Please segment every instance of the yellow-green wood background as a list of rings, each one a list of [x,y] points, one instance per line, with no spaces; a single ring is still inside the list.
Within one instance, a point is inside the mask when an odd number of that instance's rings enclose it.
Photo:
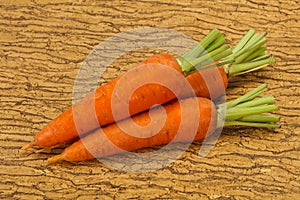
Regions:
[[[162,1],[154,0],[132,1],[127,0],[117,1],[104,0],[100,1],[24,0],[0,0],[0,7],[0,184],[0,199],[97,199],[267,199],[300,199],[300,108],[299,104],[300,90],[300,38],[300,6],[299,1],[267,0],[236,1],[226,0],[208,1],[202,0],[172,0]],[[61,150],[56,150],[38,154],[19,150],[23,145],[32,140],[34,135],[56,116],[71,105],[73,85],[79,68],[86,57],[100,42],[118,33],[146,26],[166,28],[176,30],[198,41],[213,28],[217,28],[226,35],[229,44],[234,45],[250,28],[254,28],[259,32],[268,31],[268,50],[277,60],[277,64],[256,72],[231,79],[227,94],[229,98],[237,97],[264,82],[268,84],[266,95],[274,95],[281,109],[277,112],[281,117],[282,128],[275,130],[244,128],[225,128],[214,149],[204,158],[198,158],[198,152],[201,142],[194,143],[182,157],[163,169],[145,173],[127,173],[108,168],[96,160],[78,163],[69,163],[65,162],[53,165],[47,165],[46,159]],[[109,81],[133,64],[154,53],[149,50],[130,54],[121,58],[105,73],[104,81]]]

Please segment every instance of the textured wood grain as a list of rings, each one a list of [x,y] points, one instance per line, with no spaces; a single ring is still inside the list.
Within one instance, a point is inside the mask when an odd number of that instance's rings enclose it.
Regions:
[[[17,1],[1,0],[0,5],[0,128],[0,199],[54,199],[58,198],[75,199],[123,199],[130,198],[153,199],[157,198],[194,199],[300,199],[300,108],[299,104],[300,88],[300,43],[299,34],[300,30],[299,1],[268,0],[262,1],[186,1],[165,1],[145,0],[137,2],[131,1],[61,1],[23,0]],[[31,140],[37,131],[71,104],[73,86],[79,67],[88,54],[102,41],[120,32],[144,26],[162,27],[176,30],[198,40],[215,27],[226,34],[229,43],[233,45],[250,28],[268,32],[268,51],[274,55],[277,61],[276,65],[251,74],[231,79],[227,95],[231,98],[236,97],[263,82],[269,83],[267,93],[275,96],[278,104],[281,108],[278,112],[281,117],[282,128],[275,130],[240,128],[225,128],[214,149],[204,158],[199,158],[198,153],[201,143],[196,141],[182,157],[163,169],[145,173],[127,173],[107,168],[104,164],[95,160],[76,164],[68,163],[47,166],[45,160],[60,150],[39,154],[18,151],[20,147]],[[102,83],[111,79],[137,61],[142,60],[154,51],[146,50],[123,56],[113,64],[99,81]],[[120,165],[129,158],[119,155],[113,158],[108,158],[106,162],[119,158]],[[172,151],[178,151],[183,147],[179,144],[172,147]],[[171,152],[166,152],[166,159]]]

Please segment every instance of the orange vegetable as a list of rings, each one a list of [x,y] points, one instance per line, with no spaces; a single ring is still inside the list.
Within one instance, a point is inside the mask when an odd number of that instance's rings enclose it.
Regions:
[[[154,124],[158,121],[160,121],[166,118],[166,120],[162,128],[159,132],[152,132],[152,128],[148,128],[150,137],[136,137],[128,134],[118,127],[129,127],[132,121],[128,120],[123,120],[116,124],[113,124],[98,130],[76,142],[64,150],[62,154],[53,157],[49,159],[49,162],[55,162],[60,160],[73,161],[81,161],[91,159],[96,157],[98,158],[127,151],[132,151],[138,149],[157,145],[166,144],[172,141],[176,142],[197,140],[203,138],[214,131],[217,124],[216,118],[217,114],[214,104],[209,100],[205,98],[189,98],[180,102],[176,101],[168,104],[164,108],[160,107],[152,111],[152,115],[155,120]],[[181,109],[188,109],[189,113],[195,112],[195,107],[190,105],[195,105],[199,106],[199,116],[201,116],[198,123],[198,129],[196,135],[189,135],[190,132],[189,129],[194,121],[189,119],[190,123],[185,123],[182,127],[183,131],[179,134],[176,134],[180,125],[180,122],[182,115]],[[148,112],[144,112],[131,118],[138,125],[142,127],[149,125],[151,121]],[[162,112],[163,108],[167,112]]]
[[[269,124],[264,122],[277,122],[279,118],[272,115],[262,115],[260,113],[271,112],[279,108],[274,105],[274,99],[271,97],[264,97],[257,100],[252,100],[262,92],[266,85],[262,85],[251,92],[237,99],[226,104],[221,104],[216,107],[212,101],[206,98],[196,97],[177,101],[173,101],[161,107],[157,107],[150,111],[141,113],[132,117],[133,121],[129,118],[97,130],[67,147],[62,153],[47,160],[52,163],[62,160],[71,161],[81,161],[95,158],[99,158],[127,151],[131,151],[147,147],[165,144],[172,142],[185,142],[202,139],[224,125],[241,125],[259,127],[275,128],[280,126],[273,124]],[[223,114],[226,113],[224,118],[225,124],[221,123]],[[156,130],[157,124],[162,124],[161,128]],[[138,129],[133,125],[139,125]],[[228,108],[226,112],[222,109]],[[141,130],[145,127],[146,131]]]
[[[24,150],[32,146],[47,147],[51,147],[58,144],[64,144],[78,138],[79,134],[74,119],[74,106],[77,112],[81,115],[75,120],[80,121],[80,133],[86,133],[99,127],[99,125],[103,126],[128,117],[128,115],[119,116],[116,120],[111,109],[112,96],[116,85],[122,76],[121,76],[100,87],[93,93],[87,96],[82,100],[61,114],[37,134],[34,141],[23,147]],[[176,95],[168,88],[162,85],[151,83],[142,86],[135,91],[130,98],[129,105],[129,110],[130,116],[146,110],[156,104],[163,104],[176,98]],[[209,98],[211,94],[215,98],[223,94],[227,85],[227,76],[222,67],[217,68],[213,68],[194,73],[186,77],[197,95]],[[143,68],[147,68],[147,64],[158,64],[157,67],[163,65],[174,69],[183,75],[175,58],[167,54],[158,54],[147,59],[132,70],[139,69],[137,73],[144,74]],[[170,78],[168,86],[173,88],[177,87],[178,79]],[[191,96],[190,91],[186,91],[183,86],[180,98]],[[99,123],[95,122],[91,122],[90,117],[93,113],[94,109],[96,111],[97,119]],[[168,79],[168,74],[156,73],[158,79]],[[94,101],[95,109],[91,107],[93,99]],[[126,91],[125,87],[122,91]],[[213,90],[213,94],[209,92]]]
[[[163,104],[177,98],[185,98],[195,96],[215,99],[223,94],[228,84],[227,72],[224,71],[229,67],[206,68],[212,61],[216,64],[219,64],[218,60],[230,55],[231,51],[227,45],[223,45],[225,41],[223,35],[214,30],[205,41],[209,39],[210,43],[206,42],[206,46],[200,42],[201,50],[200,56],[195,54],[200,52],[196,48],[181,57],[177,59],[167,54],[161,54],[155,55],[147,59],[119,77],[104,85],[97,88],[95,92],[90,94],[64,112],[46,126],[35,136],[34,141],[24,146],[23,149],[27,149],[33,146],[46,147],[52,147],[73,141],[93,130],[97,128],[126,118],[146,110],[157,104]],[[123,82],[128,78],[128,74],[133,74],[141,79],[147,79],[150,73],[155,80],[163,80],[167,86],[151,82],[136,89],[128,99],[119,99],[119,101],[113,101],[114,97],[121,94],[114,91],[118,88],[121,93],[125,93],[130,89],[130,85],[125,83],[135,83],[131,80]],[[255,68],[265,63],[269,63],[269,60],[255,64],[250,68]],[[166,71],[166,73],[161,72],[161,65],[169,69],[173,72]],[[243,69],[240,65],[234,67],[236,73]],[[184,81],[188,83],[193,90],[188,89]],[[209,54],[203,52],[202,48],[206,49]],[[123,110],[129,108],[129,113]],[[175,88],[176,94],[171,88]],[[117,111],[123,109],[122,113]],[[211,39],[213,35],[215,39]]]

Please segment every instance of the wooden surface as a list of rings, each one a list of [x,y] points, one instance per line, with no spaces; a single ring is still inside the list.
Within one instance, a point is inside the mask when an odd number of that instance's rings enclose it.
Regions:
[[[268,0],[247,2],[226,0],[218,1],[166,1],[144,0],[140,2],[130,1],[70,1],[22,0],[18,1],[2,0],[0,4],[0,128],[0,199],[53,199],[62,197],[66,199],[123,199],[130,198],[153,199],[157,198],[168,199],[300,199],[300,108],[299,104],[300,88],[300,38],[300,6],[299,1]],[[226,34],[229,43],[233,45],[250,28],[254,28],[259,32],[268,31],[268,51],[276,57],[277,64],[254,73],[231,79],[227,95],[232,98],[242,94],[264,82],[268,84],[267,94],[274,95],[281,109],[277,112],[281,117],[282,128],[274,130],[243,128],[225,128],[214,149],[204,158],[198,158],[199,142],[194,143],[183,156],[163,169],[145,173],[127,173],[105,167],[104,164],[95,160],[76,164],[64,163],[47,166],[46,159],[60,150],[37,154],[30,151],[25,153],[19,150],[21,146],[32,140],[34,135],[45,125],[66,108],[71,105],[73,85],[79,68],[84,59],[100,42],[117,33],[144,26],[161,27],[176,30],[193,38],[199,40],[213,28],[217,28]],[[130,65],[149,56],[151,52],[143,51],[118,61],[104,76],[106,82]],[[174,145],[174,151],[181,146]]]

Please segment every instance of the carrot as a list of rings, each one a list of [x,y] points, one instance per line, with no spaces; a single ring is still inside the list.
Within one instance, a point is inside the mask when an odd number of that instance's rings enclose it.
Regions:
[[[165,119],[165,122],[160,130],[156,132],[152,128],[148,128],[148,133],[140,135],[140,129],[130,129],[132,122],[128,119],[107,126],[97,130],[69,146],[59,155],[50,158],[47,160],[51,163],[63,160],[68,161],[80,161],[103,157],[115,154],[163,144],[167,144],[171,142],[185,142],[202,139],[213,133],[215,129],[222,126],[222,112],[227,108],[225,116],[225,126],[234,125],[244,125],[246,126],[276,128],[280,125],[267,123],[265,122],[277,122],[279,118],[272,115],[262,115],[261,113],[269,112],[279,109],[274,104],[274,97],[264,97],[257,99],[253,99],[259,95],[266,86],[265,84],[237,99],[230,102],[215,106],[213,102],[206,98],[196,97],[168,103],[162,107],[158,107],[151,113],[153,122],[149,116],[149,112],[144,112],[138,115],[132,117],[133,121],[138,125],[142,127],[148,126],[151,123],[155,124]],[[198,116],[198,121],[186,119],[187,115]],[[132,131],[130,134],[125,132],[123,128],[119,127],[127,127]],[[176,134],[181,123],[180,132]],[[196,127],[194,135],[192,127]]]
[[[114,89],[121,77],[119,77],[98,88],[95,92],[90,94],[80,101],[65,111],[55,119],[37,134],[34,141],[26,146],[22,147],[25,149],[35,145],[42,147],[50,147],[59,144],[67,143],[79,137],[78,132],[85,133],[98,127],[114,122],[114,117],[111,108],[111,101]],[[155,104],[161,104],[176,98],[174,94],[168,88],[155,84],[148,84],[139,88],[139,90],[132,95],[129,103],[136,106],[135,107],[131,106],[130,114],[134,114],[146,110]],[[133,69],[135,71],[143,71],[141,68],[147,68],[146,64],[157,63],[165,65],[178,71],[180,71],[180,67],[176,61],[172,56],[165,54],[159,54],[151,57],[140,64],[140,69],[138,66]],[[94,113],[96,109],[97,122],[91,120],[91,117]],[[80,127],[76,124],[75,117],[77,117],[76,121],[80,121]],[[176,84],[176,80],[173,80],[173,84]],[[144,99],[140,99],[142,95]],[[154,95],[158,98],[153,98]],[[125,87],[123,91],[126,91]]]
[[[99,87],[95,92],[88,95],[80,101],[64,112],[51,122],[35,136],[34,141],[24,146],[23,149],[27,149],[33,146],[48,147],[64,144],[77,139],[100,126],[106,125],[144,111],[156,104],[163,104],[177,98],[184,98],[191,97],[195,94],[200,97],[203,97],[215,99],[224,93],[228,83],[228,77],[240,73],[244,71],[256,69],[266,65],[273,61],[264,51],[254,56],[247,53],[261,47],[265,41],[264,37],[253,33],[250,38],[248,33],[242,40],[244,44],[236,50],[236,56],[241,63],[225,64],[236,58],[231,55],[231,51],[225,43],[224,36],[215,29],[202,40],[194,49],[182,56],[176,59],[168,54],[162,54],[154,55],[119,77],[104,85]],[[130,97],[128,102],[124,102],[122,98],[112,104],[116,88],[118,84],[123,86],[118,90],[127,92],[127,88],[120,83],[123,77],[128,77],[128,74],[135,74],[135,77],[143,77],[146,79],[150,72],[157,80],[165,80],[168,87],[153,83],[146,84],[137,89]],[[192,91],[180,85],[178,80],[183,78],[184,76],[194,91]],[[178,73],[173,76],[168,73],[163,73],[159,70],[162,65]],[[127,109],[129,104],[129,113],[125,112],[120,112],[115,117],[112,108],[113,105],[117,109]],[[176,95],[169,88],[175,88],[179,91]],[[95,119],[91,118],[95,115]],[[154,70],[149,71],[150,68]]]

